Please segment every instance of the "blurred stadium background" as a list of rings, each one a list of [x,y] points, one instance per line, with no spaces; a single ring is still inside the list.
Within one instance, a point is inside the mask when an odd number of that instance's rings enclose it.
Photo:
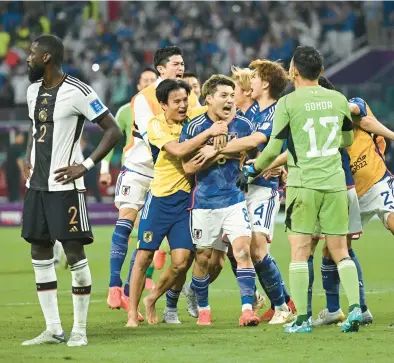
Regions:
[[[137,77],[142,69],[152,64],[154,51],[160,47],[175,43],[183,49],[187,71],[195,72],[202,82],[213,73],[229,73],[231,65],[247,66],[254,58],[280,59],[287,65],[297,44],[317,46],[325,56],[326,74],[337,87],[349,97],[358,96],[365,98],[380,121],[394,128],[394,2],[384,1],[299,2],[289,1],[268,2],[248,1],[203,2],[169,1],[107,1],[55,2],[15,1],[0,3],[0,225],[20,225],[24,186],[19,168],[26,141],[26,134],[29,124],[26,102],[26,90],[29,84],[25,60],[31,41],[41,33],[53,33],[63,39],[66,49],[64,71],[90,84],[115,115],[120,106],[129,101],[136,92]],[[117,212],[112,203],[113,186],[107,187],[97,184],[99,166],[90,173],[96,174],[89,184],[89,198],[90,214],[93,224],[109,224],[116,220]],[[98,126],[86,124],[84,137],[86,148],[94,147],[100,135]],[[122,147],[119,143],[111,167],[114,182],[119,169]],[[394,161],[394,148],[388,143],[387,163],[392,171]]]

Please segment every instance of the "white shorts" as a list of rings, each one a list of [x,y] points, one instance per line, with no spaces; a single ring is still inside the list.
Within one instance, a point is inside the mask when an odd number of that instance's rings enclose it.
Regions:
[[[393,186],[394,180],[391,176],[388,176],[382,180],[374,185],[363,195],[359,198],[359,202],[360,208],[362,225],[365,226],[370,220],[370,219],[376,215],[381,219],[387,229],[387,219],[389,214],[394,212],[394,190]]]
[[[360,238],[363,229],[362,226],[360,210],[359,202],[355,187],[347,190],[348,201],[349,215],[348,233],[347,235],[352,237],[352,239],[356,240]],[[321,233],[321,228],[319,222],[316,223],[315,231],[314,236],[318,236],[323,239],[325,237]]]
[[[242,236],[251,237],[251,227],[245,200],[232,206],[220,209],[193,209],[191,215],[191,230],[193,242],[198,249],[210,248],[222,251],[227,252],[227,244],[222,241],[222,237],[225,233],[230,243]]]
[[[251,184],[253,185],[249,185],[249,191],[245,194],[247,206],[252,226],[252,232],[259,232],[266,235],[269,243],[271,242],[273,238],[275,221],[280,208],[280,204],[279,193],[274,189],[258,186]]]
[[[119,209],[127,208],[134,209],[138,211],[143,207],[145,201],[146,195],[150,185],[152,178],[126,168],[122,168],[121,172],[119,173],[116,185],[115,196],[115,206]]]

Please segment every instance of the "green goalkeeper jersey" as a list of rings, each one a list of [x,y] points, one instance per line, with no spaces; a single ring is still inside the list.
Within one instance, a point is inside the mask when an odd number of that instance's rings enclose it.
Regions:
[[[130,103],[127,103],[119,108],[115,116],[115,119],[123,133],[125,133],[126,137],[126,144],[127,146],[130,142],[131,131],[132,125],[132,118],[133,116],[131,108]],[[110,163],[113,156],[114,150],[113,148],[107,155],[104,159],[105,160],[109,163]],[[124,163],[124,157],[122,154],[122,166]]]
[[[337,191],[346,190],[345,176],[342,167],[341,156],[338,150],[342,140],[342,131],[348,131],[352,130],[351,114],[347,100],[344,95],[336,91],[323,88],[319,86],[312,86],[308,87],[301,87],[280,99],[276,108],[271,139],[288,139],[288,175],[287,186],[298,187],[324,191]]]

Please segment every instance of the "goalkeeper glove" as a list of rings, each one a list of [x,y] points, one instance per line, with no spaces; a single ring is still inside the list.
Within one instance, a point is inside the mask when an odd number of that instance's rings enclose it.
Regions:
[[[350,99],[349,102],[354,104],[358,106],[360,110],[360,115],[359,113],[360,118],[367,116],[367,107],[366,102],[362,99],[358,97],[357,97]]]
[[[249,184],[262,172],[256,170],[253,164],[251,165],[243,166],[242,170],[239,173],[236,180],[236,185],[243,191],[248,192],[248,184]]]

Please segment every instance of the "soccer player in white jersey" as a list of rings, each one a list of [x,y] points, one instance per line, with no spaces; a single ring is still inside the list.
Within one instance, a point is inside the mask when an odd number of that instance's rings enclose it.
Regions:
[[[88,217],[84,193],[83,175],[105,156],[115,145],[122,135],[114,119],[93,90],[87,85],[62,71],[64,48],[60,39],[52,35],[42,35],[32,43],[27,60],[29,78],[32,83],[27,90],[27,99],[29,116],[32,121],[24,168],[24,173],[27,178],[23,215],[22,237],[31,244],[31,253],[39,299],[46,323],[46,330],[34,339],[25,341],[23,345],[64,343],[66,339],[59,315],[57,297],[57,280],[54,266],[53,241],[58,240],[62,243],[72,275],[72,291],[74,310],[74,323],[70,338],[67,344],[71,347],[87,345],[86,324],[91,288],[91,276],[88,263],[84,250],[84,245],[94,242]],[[99,125],[105,131],[102,140],[91,156],[79,164],[77,157],[80,153],[80,141],[85,118]]]

